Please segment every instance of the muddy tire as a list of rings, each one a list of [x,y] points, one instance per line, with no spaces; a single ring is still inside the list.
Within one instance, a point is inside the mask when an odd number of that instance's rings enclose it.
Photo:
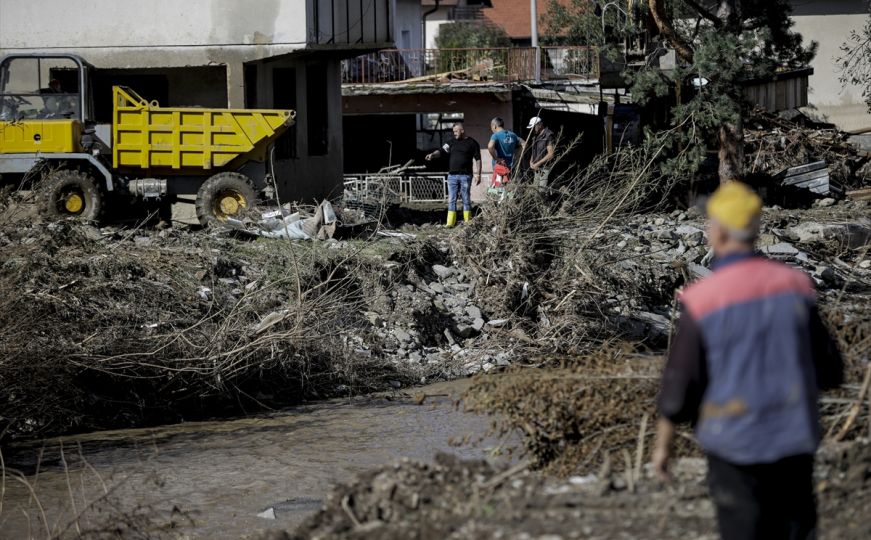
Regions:
[[[201,224],[206,226],[224,221],[229,217],[237,217],[247,209],[253,207],[256,201],[256,195],[251,180],[239,173],[225,172],[214,175],[204,182],[198,191],[196,201],[196,208],[197,216]]]
[[[42,200],[42,211],[45,216],[51,219],[73,217],[86,221],[99,221],[103,208],[103,193],[96,181],[92,176],[84,172],[72,170],[59,170],[49,174],[44,181]]]

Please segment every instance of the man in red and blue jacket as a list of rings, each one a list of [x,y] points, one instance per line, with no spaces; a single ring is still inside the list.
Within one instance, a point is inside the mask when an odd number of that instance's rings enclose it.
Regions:
[[[679,297],[683,308],[664,372],[658,404],[660,415],[653,464],[658,474],[666,480],[676,422],[692,422],[696,436],[708,459],[708,482],[723,539],[808,539],[816,536],[816,508],[813,487],[813,455],[820,441],[817,390],[838,386],[842,381],[842,360],[819,316],[814,285],[806,274],[753,252],[761,215],[762,200],[744,184],[734,181],[723,185],[708,199],[708,241],[715,253],[712,275],[687,287]]]

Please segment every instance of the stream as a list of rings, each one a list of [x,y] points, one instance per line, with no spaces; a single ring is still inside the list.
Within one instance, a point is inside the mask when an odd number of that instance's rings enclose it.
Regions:
[[[515,445],[518,441],[489,438],[473,444],[455,444],[465,438],[474,441],[489,430],[491,419],[462,412],[453,405],[456,398],[469,383],[465,380],[420,387],[404,395],[383,395],[305,405],[275,413],[221,421],[186,423],[155,428],[104,431],[9,447],[4,456],[6,469],[24,472],[24,479],[8,472],[3,476],[0,537],[4,539],[43,538],[65,529],[73,537],[80,531],[100,531],[121,526],[134,530],[154,528],[173,521],[178,528],[162,534],[179,538],[256,538],[267,530],[291,530],[316,509],[334,484],[350,481],[354,474],[404,457],[430,462],[438,452],[449,452],[465,458],[490,458],[501,445]],[[417,404],[420,394],[427,395],[423,403]]]

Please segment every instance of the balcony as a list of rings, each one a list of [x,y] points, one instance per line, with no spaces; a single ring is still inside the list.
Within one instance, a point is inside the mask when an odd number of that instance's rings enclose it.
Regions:
[[[346,84],[372,84],[403,81],[412,82],[449,83],[453,81],[510,83],[534,81],[536,74],[536,50],[532,47],[449,49],[388,49],[342,61],[342,82]],[[590,47],[554,47],[541,47],[540,63],[540,80],[593,80],[599,77],[599,58],[597,49]]]

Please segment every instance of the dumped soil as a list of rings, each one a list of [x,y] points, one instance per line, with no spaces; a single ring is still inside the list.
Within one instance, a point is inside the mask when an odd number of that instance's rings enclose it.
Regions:
[[[348,484],[337,487],[321,510],[285,539],[395,539],[566,538],[608,539],[613,538],[717,538],[713,507],[707,495],[704,460],[687,458],[675,463],[673,484],[665,486],[650,478],[646,468],[637,474],[595,474],[558,480],[527,471],[523,466],[499,470],[482,461],[462,461],[443,455],[433,464],[404,461],[368,472]],[[821,539],[865,539],[871,532],[868,509],[871,504],[871,447],[866,443],[854,443],[829,449],[818,456],[817,469]]]

